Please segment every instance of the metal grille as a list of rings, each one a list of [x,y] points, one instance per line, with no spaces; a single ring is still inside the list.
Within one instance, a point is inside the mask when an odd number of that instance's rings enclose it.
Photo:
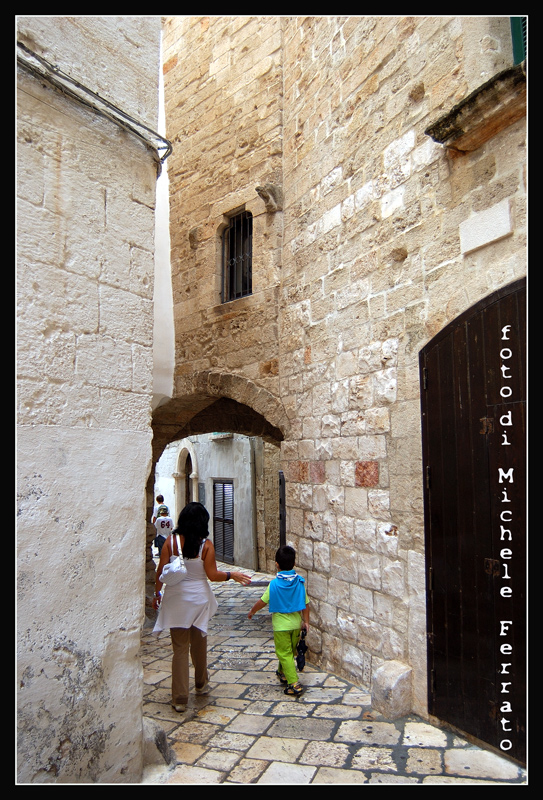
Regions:
[[[226,302],[252,294],[252,226],[253,220],[251,212],[243,212],[230,219],[229,227],[223,233],[223,275],[222,302]]]

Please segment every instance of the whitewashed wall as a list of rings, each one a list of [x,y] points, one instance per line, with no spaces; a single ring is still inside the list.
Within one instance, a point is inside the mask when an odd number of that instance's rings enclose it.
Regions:
[[[151,429],[154,237],[156,166],[151,153],[135,136],[23,72],[18,72],[18,288],[18,604],[18,779],[20,783],[122,783],[139,781],[142,768],[142,668],[138,656],[144,608],[145,487],[151,461]],[[31,49],[151,128],[157,127],[160,17],[19,17],[18,37]]]

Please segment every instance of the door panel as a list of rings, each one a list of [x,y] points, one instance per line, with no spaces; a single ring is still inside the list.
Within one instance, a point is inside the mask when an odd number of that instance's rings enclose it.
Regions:
[[[525,281],[520,281],[495,293],[454,321],[422,350],[420,355],[427,580],[429,705],[430,713],[471,735],[498,748],[522,762],[525,758],[525,513]],[[502,534],[504,510],[513,509],[514,533]],[[500,649],[503,643],[512,644],[506,659]],[[504,636],[502,621],[511,621]],[[506,428],[510,439],[502,438]]]

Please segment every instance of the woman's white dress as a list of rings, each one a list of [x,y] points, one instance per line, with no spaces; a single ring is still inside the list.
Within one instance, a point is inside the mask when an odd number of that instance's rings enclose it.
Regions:
[[[188,628],[195,626],[206,634],[210,618],[216,613],[218,606],[215,596],[208,581],[205,571],[204,564],[201,558],[204,542],[201,547],[197,558],[184,560],[187,572],[183,579],[175,585],[163,585],[163,595],[153,632],[158,633],[169,628]]]

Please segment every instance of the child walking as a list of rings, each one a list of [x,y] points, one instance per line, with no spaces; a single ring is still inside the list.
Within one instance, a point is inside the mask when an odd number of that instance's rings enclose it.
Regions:
[[[298,697],[304,690],[299,682],[295,662],[296,649],[301,630],[309,631],[309,601],[305,585],[305,579],[294,571],[296,552],[291,546],[286,545],[279,548],[276,554],[276,566],[278,570],[276,578],[272,580],[261,598],[255,604],[247,616],[250,620],[257,611],[268,605],[271,612],[275,649],[279,662],[279,667],[276,673],[282,683],[286,683],[285,694]]]

